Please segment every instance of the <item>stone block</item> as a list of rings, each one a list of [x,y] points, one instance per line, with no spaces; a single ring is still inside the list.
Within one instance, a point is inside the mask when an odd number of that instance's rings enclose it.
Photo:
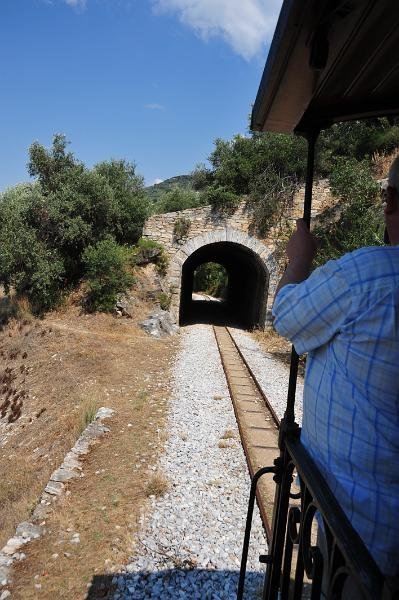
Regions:
[[[0,566],[0,586],[5,586],[9,582],[10,572],[9,568],[5,566]]]
[[[238,233],[239,233],[237,229],[234,229],[230,227],[228,228],[226,228],[226,240],[235,243],[239,242],[238,241]]]
[[[74,478],[75,478],[79,477],[79,473],[75,470],[64,467],[60,467],[52,473],[51,478],[50,476],[51,481],[56,482],[66,482]]]
[[[57,482],[49,481],[47,485],[46,484],[45,492],[49,494],[54,496],[58,496],[61,495],[64,489],[64,486],[62,482]]]
[[[28,542],[28,539],[24,538],[21,536],[16,536],[14,537],[13,537],[8,540],[6,545],[2,548],[1,552],[6,555],[10,555],[10,556],[14,554],[24,545]]]
[[[25,539],[29,540],[34,539],[38,539],[43,533],[43,528],[39,526],[29,522],[21,522],[16,529],[16,535]]]

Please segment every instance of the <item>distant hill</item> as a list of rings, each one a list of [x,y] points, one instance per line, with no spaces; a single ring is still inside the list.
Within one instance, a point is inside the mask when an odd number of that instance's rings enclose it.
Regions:
[[[180,175],[165,180],[160,183],[144,188],[148,196],[153,203],[157,202],[163,194],[172,190],[175,188],[191,189],[193,179],[191,175]]]

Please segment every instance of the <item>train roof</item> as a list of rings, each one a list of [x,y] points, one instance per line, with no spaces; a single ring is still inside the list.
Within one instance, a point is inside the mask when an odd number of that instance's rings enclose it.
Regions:
[[[250,128],[257,131],[296,132],[305,134],[313,130],[322,129],[338,121],[399,114],[399,5],[397,0],[284,0],[253,109]]]

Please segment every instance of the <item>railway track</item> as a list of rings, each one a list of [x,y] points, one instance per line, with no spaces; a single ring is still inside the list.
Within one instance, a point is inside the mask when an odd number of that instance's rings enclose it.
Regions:
[[[279,456],[278,440],[279,420],[252,371],[227,327],[219,326],[213,326],[215,336],[227,381],[251,478],[262,467],[273,464],[274,459]],[[270,543],[275,485],[271,475],[260,479],[257,490],[257,501],[268,541]]]

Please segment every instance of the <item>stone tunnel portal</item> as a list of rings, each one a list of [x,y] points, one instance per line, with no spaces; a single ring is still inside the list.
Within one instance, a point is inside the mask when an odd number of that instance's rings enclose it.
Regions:
[[[238,243],[232,242],[217,242],[202,246],[190,255],[184,263],[182,269],[180,308],[179,321],[180,325],[196,323],[208,323],[228,325],[246,328],[264,328],[266,316],[266,311],[269,277],[268,271],[264,263],[254,251]],[[224,302],[209,302],[192,299],[194,271],[203,263],[214,262],[224,266],[228,274],[228,283]]]

